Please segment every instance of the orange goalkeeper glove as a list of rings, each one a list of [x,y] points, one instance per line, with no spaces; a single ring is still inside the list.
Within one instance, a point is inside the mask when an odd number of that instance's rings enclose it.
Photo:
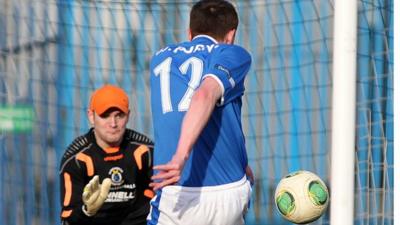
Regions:
[[[82,199],[84,204],[83,209],[82,207],[84,213],[88,216],[92,216],[96,214],[96,212],[100,209],[107,197],[112,183],[110,178],[105,178],[102,183],[101,185],[99,182],[99,175],[95,175],[85,187],[82,195]]]

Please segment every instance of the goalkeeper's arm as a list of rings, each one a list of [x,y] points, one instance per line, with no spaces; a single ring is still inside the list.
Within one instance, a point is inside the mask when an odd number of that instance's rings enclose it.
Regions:
[[[83,212],[88,216],[92,216],[96,214],[99,209],[100,209],[107,197],[111,186],[111,179],[106,177],[100,185],[99,180],[99,175],[95,175],[85,187],[82,196],[82,200],[84,204],[82,208]]]
[[[61,199],[61,204],[62,208],[61,215],[61,220],[67,222],[70,224],[83,224],[90,223],[95,213],[99,210],[106,200],[111,184],[109,178],[105,178],[101,185],[100,182],[99,176],[94,176],[87,184],[84,178],[75,175],[79,173],[74,163],[71,164],[74,166],[70,166],[61,173],[60,172],[61,192],[60,191]],[[85,184],[87,188],[85,192]]]

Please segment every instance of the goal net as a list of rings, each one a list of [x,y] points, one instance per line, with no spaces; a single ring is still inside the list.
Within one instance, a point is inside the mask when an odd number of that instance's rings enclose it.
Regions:
[[[104,83],[112,83],[121,86],[130,94],[132,117],[128,126],[151,136],[153,132],[149,100],[148,62],[151,55],[166,44],[186,40],[190,8],[194,1],[153,0],[149,1],[131,0],[0,0],[0,217],[0,224],[59,224],[60,205],[58,169],[61,157],[67,145],[89,128],[86,111],[91,92]],[[250,164],[256,176],[250,210],[246,217],[247,224],[288,224],[277,212],[273,198],[276,185],[285,174],[300,169],[310,170],[319,175],[329,186],[330,172],[333,24],[335,2],[331,0],[235,0],[240,19],[236,43],[246,48],[252,54],[253,64],[246,81],[246,90],[243,100],[242,118]],[[357,85],[355,167],[355,184],[354,215],[354,224],[393,224],[393,0],[358,0]],[[329,224],[329,212],[313,224]]]

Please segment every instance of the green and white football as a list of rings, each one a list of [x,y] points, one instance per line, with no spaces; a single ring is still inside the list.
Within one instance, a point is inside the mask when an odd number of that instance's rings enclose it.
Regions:
[[[281,179],[275,191],[275,203],[280,214],[286,219],[294,223],[301,224],[309,223],[318,219],[326,211],[329,201],[329,192],[324,182],[315,174],[311,172],[303,170],[299,170],[288,175]]]

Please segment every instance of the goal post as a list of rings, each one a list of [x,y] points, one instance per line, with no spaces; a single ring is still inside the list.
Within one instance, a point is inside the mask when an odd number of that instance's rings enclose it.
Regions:
[[[249,163],[255,175],[251,204],[245,219],[248,225],[265,225],[288,224],[277,210],[274,200],[274,192],[280,179],[287,174],[299,169],[312,171],[324,181],[330,191],[330,208],[312,225],[343,224],[367,225],[372,224],[393,225],[399,207],[394,209],[395,200],[393,183],[397,181],[393,161],[394,147],[394,124],[393,103],[394,83],[399,84],[399,79],[393,81],[395,71],[393,55],[394,27],[394,7],[398,0],[230,0],[237,6],[240,23],[234,41],[252,54],[252,64],[245,82],[241,116]],[[86,132],[89,127],[86,111],[91,92],[104,83],[119,85],[129,94],[132,114],[127,126],[152,136],[148,63],[152,55],[167,44],[186,40],[190,10],[196,0],[179,1],[169,0],[0,0],[0,29],[0,56],[0,191],[2,198],[0,202],[0,224],[60,224],[59,173],[59,162],[67,146],[73,138]]]
[[[394,95],[394,114],[398,114],[394,119],[394,127],[400,127],[400,122],[399,118],[400,112],[400,105],[399,101],[400,97],[400,67],[398,62],[394,66],[394,71],[396,71],[394,75],[394,90],[395,88]],[[399,1],[395,1],[394,7],[397,12],[394,16],[395,26],[394,24],[395,29],[394,34],[395,38],[394,39],[394,61],[399,62],[400,56],[399,49],[400,51],[400,31],[399,27],[400,23],[399,24],[400,14],[399,16],[400,5]],[[399,165],[400,161],[400,146],[399,142],[400,138],[400,133],[398,129],[394,134],[394,138],[395,142],[394,145],[394,163],[397,169],[394,169],[394,177],[400,177]],[[400,216],[400,196],[399,191],[396,191],[394,194],[394,220],[399,222]],[[400,180],[396,179],[394,183],[394,189],[399,190],[400,187]]]
[[[332,78],[333,82],[332,93],[332,121],[331,158],[332,162],[331,167],[331,202],[330,215],[331,225],[348,225],[353,224],[354,218],[354,197],[355,145],[356,89],[356,71],[357,27],[357,0],[335,0],[334,19],[333,60],[333,73]]]

